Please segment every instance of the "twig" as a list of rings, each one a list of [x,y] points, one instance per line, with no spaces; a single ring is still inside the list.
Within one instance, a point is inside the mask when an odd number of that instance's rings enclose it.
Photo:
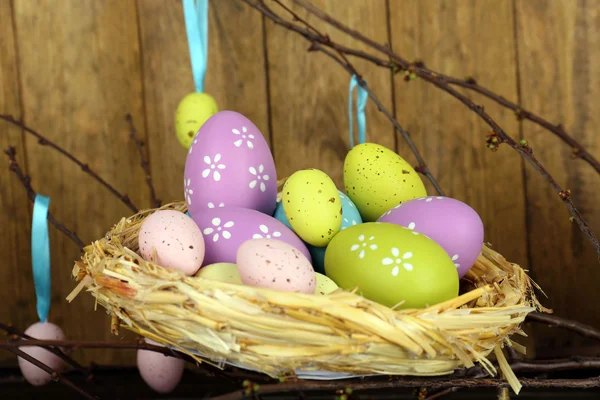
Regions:
[[[153,183],[149,165],[148,161],[145,157],[143,150],[144,142],[137,138],[135,126],[131,114],[127,113],[125,118],[128,123],[130,127],[130,137],[136,146],[140,157],[140,164],[144,172],[145,176],[146,182],[150,190],[152,204],[155,209],[161,206],[161,201],[157,198],[155,189]]]
[[[26,190],[29,198],[31,202],[34,202],[37,194],[31,185],[30,178],[24,174],[16,160],[16,151],[14,147],[10,147],[4,151],[9,159],[9,169],[16,174]],[[49,211],[47,217],[49,222],[68,237],[81,249],[85,247],[84,243],[75,232],[68,229],[56,220],[54,216]]]
[[[91,176],[110,191],[135,213],[137,213],[138,209],[132,202],[128,195],[119,192],[90,168],[88,164],[82,162],[73,155],[53,142],[43,136],[33,129],[28,127],[21,121],[19,121],[9,115],[0,115],[0,119],[4,120],[20,128],[37,138],[39,144],[51,147],[80,167],[82,171],[83,171]]]
[[[582,336],[592,339],[600,341],[600,331],[588,325],[556,316],[544,314],[544,313],[533,312],[527,315],[526,320],[528,321],[546,324],[556,327],[572,331]]]
[[[515,361],[510,364],[511,368],[515,373],[520,372],[531,372],[542,373],[568,371],[581,370],[600,369],[600,358],[572,357],[571,359],[557,360],[529,361],[530,362],[522,361]]]
[[[456,387],[449,387],[451,388],[444,389],[433,393],[429,396],[425,397],[424,400],[431,400],[438,399],[451,393],[454,393],[460,390],[462,388]]]
[[[361,75],[348,60],[338,46],[330,46],[340,54],[342,59],[339,58],[319,45],[317,41],[311,41],[311,46],[308,51],[320,51],[332,58],[348,71],[352,75],[356,75],[358,83],[368,94],[370,98],[377,107],[392,123],[395,129],[404,139],[417,159],[418,164],[414,170],[426,176],[440,195],[444,195],[443,191],[438,183],[431,173],[424,159],[421,155],[411,138],[409,133],[402,127],[394,116],[383,105],[367,85]],[[261,2],[257,3],[251,0],[242,0],[251,6],[266,15],[278,24],[301,33],[306,32],[310,35],[310,31],[299,28],[278,16],[269,8]],[[294,19],[299,21],[317,33],[311,35],[321,37],[326,37],[309,24],[278,1],[276,2],[293,14]],[[299,32],[295,28],[301,29]]]
[[[84,367],[72,358],[66,354],[57,347],[45,346],[44,348],[51,352],[66,362],[85,376],[87,380],[92,380],[91,368],[86,368]],[[0,322],[0,329],[3,329],[8,334],[13,336],[12,341],[17,341],[19,338],[31,340],[37,340],[32,337],[18,330],[12,326],[4,324]]]
[[[308,391],[333,391],[341,387],[348,387],[355,391],[364,390],[414,388],[426,387],[431,390],[454,388],[488,388],[510,387],[507,381],[496,379],[461,378],[461,379],[411,377],[407,378],[402,377],[386,381],[377,380],[369,381],[345,382],[341,384],[334,381],[303,381],[265,385],[259,387],[262,394],[294,392],[299,390]],[[554,388],[585,389],[596,388],[600,386],[600,376],[586,379],[537,379],[523,378],[519,380],[524,388]],[[239,390],[228,394],[213,397],[209,400],[240,400],[244,398],[244,390]]]
[[[41,369],[50,374],[52,381],[61,383],[74,390],[87,399],[94,400],[98,398],[92,395],[91,395],[64,376],[59,373],[50,367],[31,356],[21,350],[17,348],[6,348],[6,350],[20,357],[36,366]]]
[[[359,32],[346,26],[304,0],[292,0],[318,18],[352,37],[385,54],[402,69],[410,72],[450,94],[478,115],[493,131],[490,148],[496,149],[500,143],[506,143],[515,150],[544,177],[561,199],[582,231],[595,248],[597,253],[600,254],[600,243],[572,202],[570,191],[562,189],[551,175],[533,155],[531,149],[526,145],[519,144],[511,137],[478,105],[474,103],[467,97],[454,89],[438,73],[418,67],[422,64],[413,64],[393,52],[390,47],[378,43],[368,38]],[[317,34],[282,19],[265,6],[262,1],[256,2],[252,0],[242,0],[250,5],[278,24],[303,36],[313,44],[318,43],[346,54],[351,54],[344,51],[344,47],[332,41],[329,35]],[[297,14],[293,14],[294,19],[298,20]]]

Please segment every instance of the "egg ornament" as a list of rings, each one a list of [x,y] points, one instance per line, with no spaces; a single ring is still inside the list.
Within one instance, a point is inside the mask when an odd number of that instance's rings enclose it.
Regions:
[[[286,217],[294,232],[303,240],[313,246],[322,247],[326,246],[341,227],[342,221],[342,205],[338,190],[329,176],[322,171],[315,169],[307,169],[294,172],[287,180],[282,189],[282,204]]]
[[[391,223],[399,225],[428,236],[444,248],[453,261],[457,269],[459,278],[463,277],[475,263],[482,249],[484,241],[484,225],[478,213],[468,205],[456,199],[440,196],[427,196],[405,202],[385,213],[378,221],[382,222]]]
[[[47,322],[38,322],[28,327],[24,333],[32,338],[42,340],[65,340],[65,336],[63,332],[57,325]],[[50,374],[26,360],[18,356],[18,365],[25,379],[33,386],[41,386],[47,384],[52,380]],[[65,365],[64,361],[60,357],[41,347],[25,346],[18,349],[38,360],[59,373],[64,369]]]
[[[327,276],[320,273],[316,272],[316,287],[315,294],[326,295],[335,291],[339,289],[336,283]]]
[[[232,263],[215,263],[213,264],[207,265],[200,269],[194,276],[228,283],[239,284],[239,285],[243,284],[238,271],[237,265]]]
[[[195,92],[187,95],[180,101],[177,107],[175,117],[175,124],[176,134],[179,141],[185,149],[189,149],[196,134],[202,125],[212,116],[218,112],[218,107],[214,98],[208,94],[203,92]]]
[[[251,209],[232,207],[213,208],[211,210],[192,217],[203,233],[206,249],[204,260],[204,265],[216,263],[236,263],[236,254],[241,244],[250,239],[277,239],[285,242],[296,248],[307,258],[311,260],[310,253],[301,239],[291,230],[281,222],[269,215]]]
[[[163,267],[169,269],[181,271],[187,275],[193,275],[200,267],[204,260],[205,249],[204,238],[199,228],[193,220],[184,213],[174,210],[158,210],[146,218],[140,228],[138,239],[140,254],[145,260],[154,262]]]
[[[175,389],[181,380],[184,370],[184,359],[166,355],[155,351],[138,349],[137,352],[137,364],[138,370],[143,380],[155,391],[162,394],[170,393]],[[162,345],[145,338],[146,343],[158,346]]]
[[[347,154],[344,164],[344,182],[345,190],[360,212],[364,222],[374,222],[383,214],[395,206],[405,201],[426,196],[426,188],[417,173],[410,164],[397,154],[383,146],[373,143],[363,143],[352,148]]]
[[[374,222],[369,222],[350,227],[337,234],[328,246],[325,256],[325,272],[341,289],[352,290],[358,287],[358,293],[369,299],[389,307],[400,304],[399,308],[421,308],[437,304],[457,296],[459,289],[458,274],[453,262],[444,249],[434,241],[420,234],[416,235],[411,230],[395,224]]]
[[[264,136],[248,118],[237,112],[225,110],[215,114],[204,123],[195,136],[187,155],[184,172],[184,196],[190,215],[193,217],[212,208],[230,206],[253,209],[272,216],[275,209],[277,196],[277,179],[273,157]]]
[[[287,243],[277,239],[256,239],[244,242],[237,251],[236,262],[240,276],[244,284],[259,287],[282,291],[307,293],[314,294],[316,286],[316,277],[310,261],[299,250]]]

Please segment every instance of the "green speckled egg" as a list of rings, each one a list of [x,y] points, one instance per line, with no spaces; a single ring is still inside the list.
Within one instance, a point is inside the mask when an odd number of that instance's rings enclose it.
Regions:
[[[285,215],[294,232],[305,242],[317,247],[325,247],[340,230],[342,223],[342,205],[338,190],[330,177],[325,173],[317,169],[307,169],[295,172],[286,181],[282,190],[282,204]]]
[[[208,119],[219,111],[216,102],[213,97],[206,93],[195,92],[187,95],[181,100],[177,108],[175,118],[176,135],[180,143],[187,149],[191,146],[192,140],[200,128]]]
[[[346,192],[358,209],[365,222],[373,222],[390,209],[405,201],[426,196],[425,186],[415,170],[399,155],[383,146],[372,143],[364,143],[356,146],[346,155],[344,166],[344,183]]]
[[[358,293],[367,298],[389,307],[402,303],[401,308],[423,308],[457,297],[459,290],[459,280],[457,271],[453,261],[443,248],[434,241],[419,233],[395,224],[374,222],[357,225],[347,228],[336,235],[328,246],[325,255],[325,272],[341,289],[352,290],[358,286]]]

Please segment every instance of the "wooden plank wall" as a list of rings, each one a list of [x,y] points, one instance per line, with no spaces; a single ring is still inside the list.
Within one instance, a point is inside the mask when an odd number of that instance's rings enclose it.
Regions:
[[[165,201],[180,200],[183,190],[180,183],[186,152],[175,139],[173,115],[178,101],[193,88],[181,1],[175,0],[60,0],[0,0],[0,112],[18,117],[82,159],[142,208],[150,205],[150,198],[124,116],[130,112],[146,145],[159,198]],[[493,0],[482,2],[462,0],[313,0],[315,5],[379,42],[386,43],[407,59],[420,59],[435,70],[458,77],[473,76],[480,83],[557,123],[561,124],[600,158],[600,140],[596,132],[600,102],[600,0],[577,1],[567,0]],[[471,204],[484,219],[487,240],[510,260],[525,266],[550,297],[543,302],[560,314],[600,327],[596,289],[600,283],[598,259],[557,198],[538,175],[507,147],[493,153],[485,148],[486,126],[461,104],[438,89],[418,80],[407,83],[387,71],[357,59],[355,63],[379,98],[408,130],[448,194]],[[342,162],[349,148],[347,106],[349,76],[323,54],[307,53],[308,42],[272,23],[239,0],[213,0],[210,4],[209,66],[205,89],[215,97],[221,109],[234,109],[250,117],[269,140],[280,177],[309,166],[325,170],[342,188]],[[8,124],[0,121],[0,146],[15,145],[21,165],[32,175],[34,188],[51,199],[51,212],[88,242],[97,238],[130,210],[65,159]],[[5,264],[0,269],[0,320],[25,328],[36,320],[30,253],[31,208],[21,185],[7,169],[0,169],[0,256]],[[600,209],[597,201],[600,179],[587,164],[570,158],[570,149],[536,125],[516,120],[514,113],[469,92],[515,138],[526,138],[561,185],[570,189],[582,213],[596,231],[600,231]],[[64,299],[74,286],[69,273],[79,251],[65,238],[52,229],[53,289],[51,319],[61,325],[70,339],[110,339],[108,319],[103,310],[93,311],[92,297],[81,295],[70,306]],[[414,158],[378,109],[370,102],[367,107],[368,140],[393,148],[414,163]],[[536,350],[580,345],[572,338],[543,329],[533,330]],[[134,352],[79,351],[76,356],[84,362],[133,363]],[[308,16],[309,22],[347,45],[365,50],[364,46]],[[0,361],[13,364],[14,359],[0,352]],[[307,15],[286,1],[297,13]]]

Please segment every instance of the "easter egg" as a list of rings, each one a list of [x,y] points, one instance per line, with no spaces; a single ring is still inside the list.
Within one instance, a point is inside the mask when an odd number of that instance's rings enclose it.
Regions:
[[[381,217],[378,221],[397,224],[428,236],[444,248],[453,261],[458,271],[458,275],[461,279],[474,264],[481,252],[484,240],[484,228],[483,223],[476,211],[466,204],[453,198],[438,196],[428,196],[405,202],[390,210]]]
[[[184,369],[184,361],[183,359],[165,355],[154,351],[138,349],[137,354],[137,366],[141,376],[146,383],[154,390],[159,393],[165,394],[173,391],[179,383],[183,375]],[[157,346],[162,346],[162,345],[148,339],[144,339],[148,343]]]
[[[335,282],[328,277],[322,274],[317,272],[315,273],[316,277],[316,287],[315,294],[324,295],[331,293],[339,288]]]
[[[337,234],[328,246],[325,256],[325,269],[327,274],[341,289],[352,290],[358,286],[358,293],[369,299],[389,307],[402,303],[400,308],[421,308],[434,305],[458,296],[459,286],[458,274],[453,262],[444,249],[434,241],[420,234],[414,236],[413,231],[398,225],[388,223],[370,222],[350,227]]]
[[[154,262],[165,268],[181,271],[187,275],[193,275],[203,263],[205,251],[204,237],[196,224],[189,216],[179,211],[173,210],[159,210],[147,217],[141,225],[138,238],[140,253],[145,260]]]
[[[383,146],[372,143],[364,143],[356,146],[349,151],[344,161],[344,180],[345,190],[360,212],[363,221],[370,222],[376,221],[381,215],[395,206],[405,201],[427,195],[425,186],[415,170],[399,155]]]
[[[192,217],[211,208],[227,207],[232,206],[257,210],[271,216],[275,210],[277,195],[277,179],[273,157],[265,139],[259,130],[248,118],[234,111],[220,111],[206,121],[195,136],[186,159],[184,174],[184,196],[189,212]]]
[[[230,263],[215,263],[202,267],[195,275],[195,277],[198,277],[236,284],[243,284],[239,275],[238,269],[236,264]]]
[[[179,142],[188,150],[194,138],[194,137],[202,125],[213,115],[218,112],[218,108],[216,102],[213,97],[206,93],[196,92],[186,95],[180,102],[176,110],[175,121],[176,134]]]
[[[311,294],[315,293],[316,281],[315,273],[309,260],[299,250],[287,243],[277,239],[256,239],[244,242],[238,249],[236,261],[242,282],[247,285],[283,291],[307,293]]]
[[[38,322],[28,327],[24,333],[32,338],[42,340],[64,340],[65,336],[62,330],[54,324],[47,322]],[[47,384],[51,381],[51,375],[37,366],[18,356],[18,365],[24,377],[31,385],[40,386]],[[36,359],[58,372],[60,372],[64,369],[65,363],[60,357],[41,347],[25,346],[18,349]]]
[[[235,207],[213,208],[212,209],[192,217],[200,228],[204,236],[206,251],[204,259],[204,265],[226,262],[235,263],[237,250],[243,242],[252,239],[278,239],[287,243],[296,248],[310,260],[310,253],[300,238],[291,230],[281,222],[269,215],[264,214],[255,210]]]
[[[323,247],[327,245],[336,233],[340,230],[342,222],[342,206],[338,190],[329,176],[320,170],[315,169],[299,170],[291,175],[286,181],[282,190],[282,203],[286,217],[295,233],[306,242],[314,246]]]

